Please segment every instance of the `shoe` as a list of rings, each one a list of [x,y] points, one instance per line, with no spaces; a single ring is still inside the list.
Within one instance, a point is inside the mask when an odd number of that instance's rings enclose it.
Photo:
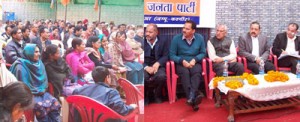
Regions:
[[[191,90],[188,98],[188,99],[186,103],[187,104],[191,106],[193,105],[194,101],[194,96],[195,96],[193,92]]]
[[[192,106],[193,104],[193,100],[194,99],[190,98],[186,101],[186,104]]]
[[[193,110],[194,111],[198,111],[199,110],[199,106],[198,105],[194,105],[192,106]]]
[[[194,105],[198,105],[201,104],[202,100],[202,95],[197,95],[194,101]]]
[[[160,98],[156,97],[155,99],[155,103],[159,103],[157,104],[162,103],[162,100]]]

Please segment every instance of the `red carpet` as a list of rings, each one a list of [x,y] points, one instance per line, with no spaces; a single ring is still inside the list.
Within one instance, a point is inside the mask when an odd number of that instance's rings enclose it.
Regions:
[[[209,100],[205,98],[202,102],[199,107],[200,108],[198,112],[194,112],[191,107],[185,104],[186,99],[180,99],[174,103],[170,105],[167,101],[160,104],[156,104],[152,103],[145,107],[145,112],[144,121],[147,122],[227,122],[227,118],[228,114],[227,110],[225,106],[221,106],[220,108],[215,108],[213,100]],[[240,114],[235,115],[235,122],[264,122],[268,121],[277,122],[293,122],[300,121],[300,106],[296,107],[292,107],[283,109],[279,109],[254,113]]]

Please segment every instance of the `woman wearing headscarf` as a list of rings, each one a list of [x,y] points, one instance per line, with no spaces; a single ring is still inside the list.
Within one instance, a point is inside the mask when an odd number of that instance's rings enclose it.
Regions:
[[[61,106],[57,100],[57,99],[50,95],[46,90],[48,86],[48,81],[45,68],[44,65],[40,59],[40,53],[39,49],[36,44],[26,44],[23,51],[25,58],[20,58],[15,61],[12,65],[10,69],[10,70],[16,77],[19,81],[21,81],[27,85],[31,91],[31,92],[34,96],[35,105],[34,106],[34,112],[36,117],[38,121],[56,122],[60,121],[60,110]]]
[[[118,55],[121,55],[122,59],[122,60],[127,68],[128,69],[126,73],[126,78],[134,84],[143,84],[144,81],[143,76],[144,76],[143,67],[141,64],[135,61],[136,53],[134,53],[132,49],[129,45],[125,40],[126,40],[126,33],[124,32],[117,32],[116,35],[116,42],[114,46],[112,46],[116,49],[113,49],[117,52],[114,52]]]
[[[59,99],[59,96],[61,96],[63,92],[63,85],[64,81],[71,80],[69,81],[75,82],[71,70],[64,59],[62,58],[61,57],[59,47],[55,45],[52,44],[47,46],[45,51],[43,55],[43,61],[45,65],[46,70],[48,79],[48,81],[52,83],[54,88],[54,97],[58,99]]]

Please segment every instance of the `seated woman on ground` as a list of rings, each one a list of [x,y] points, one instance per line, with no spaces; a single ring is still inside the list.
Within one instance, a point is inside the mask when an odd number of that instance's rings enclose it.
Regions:
[[[34,95],[34,110],[33,110],[38,121],[51,121],[56,122],[60,121],[60,110],[61,106],[57,100],[56,98],[49,94],[46,90],[48,86],[48,81],[45,68],[43,63],[40,59],[40,53],[39,49],[36,44],[26,44],[23,51],[25,58],[20,58],[15,61],[12,65],[10,69],[11,72],[16,76],[17,80],[24,82],[30,89],[32,94]]]
[[[15,122],[21,119],[22,119],[22,115],[24,114],[24,111],[28,110],[33,108],[33,96],[30,90],[24,83],[20,82],[14,82],[8,84],[4,87],[0,87],[0,121],[3,122]]]
[[[54,97],[58,99],[62,95],[63,91],[63,83],[68,80],[75,82],[71,70],[64,59],[60,57],[60,51],[58,46],[52,44],[47,46],[45,51],[43,55],[43,61],[45,65],[46,70],[48,79],[48,81],[52,83],[54,88]]]
[[[66,54],[66,61],[69,66],[70,66],[73,76],[80,80],[74,80],[79,82],[78,83],[82,85],[87,83],[88,82],[93,82],[91,74],[91,72],[94,68],[95,67],[94,62],[91,61],[87,54],[85,50],[85,43],[79,38],[74,38],[72,41],[72,47],[67,50],[65,56]],[[84,79],[84,81],[83,82],[79,79]]]

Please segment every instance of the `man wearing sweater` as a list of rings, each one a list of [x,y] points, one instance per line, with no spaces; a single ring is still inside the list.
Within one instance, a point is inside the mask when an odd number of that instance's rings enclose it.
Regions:
[[[202,60],[205,56],[206,52],[205,43],[203,38],[200,34],[196,34],[195,32],[196,27],[196,23],[192,21],[189,20],[185,22],[182,33],[175,36],[174,36],[170,46],[170,52],[169,50],[170,58],[170,59],[174,61],[176,65],[176,69],[177,73],[180,77],[181,82],[182,82],[185,93],[186,93],[187,101],[186,103],[192,107],[194,111],[198,111],[199,107],[198,108],[198,104],[200,104],[202,96],[198,94],[198,89],[200,84],[202,68],[201,67],[201,62]]]

